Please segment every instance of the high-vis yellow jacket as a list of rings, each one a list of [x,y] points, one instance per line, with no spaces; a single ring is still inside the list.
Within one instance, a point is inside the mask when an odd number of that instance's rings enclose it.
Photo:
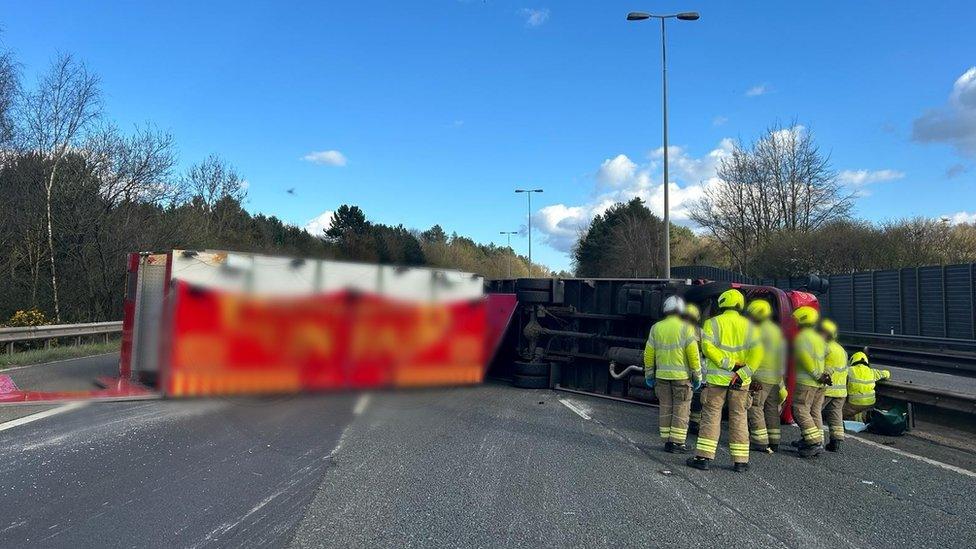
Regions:
[[[822,387],[819,378],[825,373],[826,343],[823,337],[812,327],[802,329],[797,335],[793,343],[794,359],[794,365],[796,372],[796,383],[812,387]]]
[[[825,359],[825,366],[826,370],[831,376],[831,384],[825,392],[825,396],[830,397],[839,398],[847,396],[848,362],[848,358],[846,350],[836,341],[831,341],[827,343],[827,353]]]
[[[696,331],[694,327],[676,315],[671,315],[651,326],[644,353],[644,361],[645,377],[652,377],[665,380],[685,380],[692,376],[700,378],[701,370],[699,349]]]
[[[711,385],[720,386],[730,386],[733,376],[733,368],[738,364],[743,366],[737,371],[743,386],[749,385],[753,375],[762,363],[763,351],[758,331],[754,324],[734,309],[728,309],[706,321],[702,333],[702,349],[706,358],[707,373],[706,382]]]
[[[786,364],[786,347],[785,340],[780,327],[770,319],[766,319],[758,325],[763,352],[763,358],[761,364],[754,377],[758,381],[764,384],[776,385],[781,384]]]
[[[860,364],[849,367],[847,379],[847,402],[853,405],[864,406],[872,406],[876,403],[875,386],[877,380],[890,378],[890,372],[886,370],[882,370],[874,369],[866,365]]]

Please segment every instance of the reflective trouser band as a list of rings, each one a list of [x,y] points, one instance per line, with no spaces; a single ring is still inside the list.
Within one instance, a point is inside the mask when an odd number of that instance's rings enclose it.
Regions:
[[[748,458],[749,454],[749,443],[734,443],[730,442],[729,445],[730,453],[734,458],[738,457],[743,458]]]
[[[684,444],[687,436],[687,429],[673,428],[671,429],[670,440],[677,444]]]
[[[781,430],[778,428],[768,428],[768,436],[770,443],[778,443],[781,437]]]
[[[769,431],[764,428],[762,429],[758,429],[750,431],[750,439],[754,442],[761,444],[768,443],[769,437]]]
[[[810,442],[822,441],[823,433],[819,427],[814,426],[809,428],[802,430],[802,435],[804,439]]]
[[[668,426],[661,426],[659,430],[660,434],[661,437],[665,439],[669,438],[671,433],[671,428]]]
[[[830,426],[830,432],[831,436],[835,438],[843,438],[845,431],[843,425],[838,426]]]
[[[703,457],[714,458],[718,443],[718,440],[708,439],[700,436],[697,440],[697,454]]]

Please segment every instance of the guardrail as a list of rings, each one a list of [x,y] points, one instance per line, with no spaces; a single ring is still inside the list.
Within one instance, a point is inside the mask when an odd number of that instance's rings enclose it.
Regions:
[[[976,377],[976,343],[967,340],[879,334],[853,333],[842,333],[841,337],[844,346],[850,353],[868,346],[870,359],[874,363],[927,371],[972,377]]]
[[[933,351],[943,351],[969,353],[976,353],[976,340],[966,339],[908,335],[859,332],[853,332],[843,331],[840,336],[842,340],[872,346],[876,345],[918,348]]]
[[[884,381],[876,384],[876,390],[880,396],[916,404],[922,404],[946,410],[968,414],[976,414],[976,397],[947,390],[923,387],[907,383]]]
[[[104,335],[106,342],[110,334],[121,333],[122,329],[122,321],[103,322],[75,324],[50,325],[31,327],[22,327],[0,328],[0,344],[4,344],[8,353],[14,352],[14,344],[18,342],[43,340],[48,347],[51,340],[62,338],[74,337],[78,343],[82,337]]]

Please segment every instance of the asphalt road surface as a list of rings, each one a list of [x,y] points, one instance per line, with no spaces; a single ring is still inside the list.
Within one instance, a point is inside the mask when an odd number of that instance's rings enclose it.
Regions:
[[[657,438],[657,409],[544,390],[520,390],[496,383],[470,388],[269,399],[222,399],[87,404],[11,428],[0,423],[0,546],[297,547],[390,547],[685,546],[816,547],[971,546],[976,536],[976,461],[973,454],[913,438],[849,440],[842,452],[804,461],[792,454],[754,455],[751,473],[731,473],[728,450],[721,450],[713,471],[703,472],[684,467],[684,457],[661,452]]]

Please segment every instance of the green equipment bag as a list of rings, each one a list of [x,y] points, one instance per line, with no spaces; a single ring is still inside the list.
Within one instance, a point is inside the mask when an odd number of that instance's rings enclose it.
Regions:
[[[868,416],[869,422],[867,427],[868,431],[877,434],[892,436],[902,436],[908,429],[908,414],[906,410],[900,407],[895,407],[890,410],[871,409]]]

